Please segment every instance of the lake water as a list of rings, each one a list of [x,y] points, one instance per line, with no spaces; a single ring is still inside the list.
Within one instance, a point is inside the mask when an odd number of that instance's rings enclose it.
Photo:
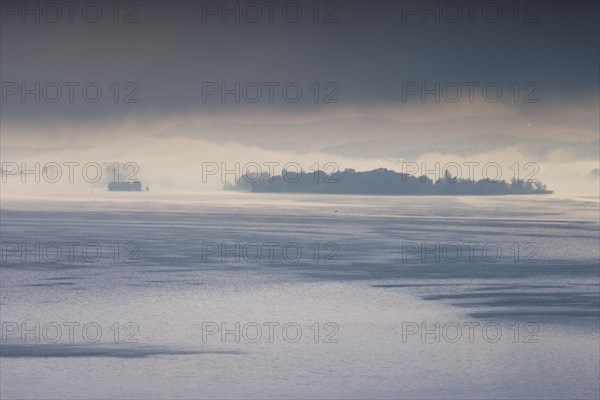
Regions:
[[[469,197],[392,197],[303,195],[104,193],[75,196],[2,197],[1,211],[2,265],[0,271],[2,338],[0,349],[1,398],[344,398],[598,398],[600,394],[600,251],[599,198],[543,196]]]

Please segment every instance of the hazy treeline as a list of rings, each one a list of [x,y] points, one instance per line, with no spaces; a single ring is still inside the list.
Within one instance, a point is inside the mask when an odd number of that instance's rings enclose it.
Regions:
[[[552,193],[547,187],[539,181],[529,181],[512,179],[510,183],[503,180],[482,179],[477,181],[452,177],[448,171],[444,172],[444,177],[435,181],[426,176],[415,176],[382,168],[370,171],[358,172],[352,169],[348,169],[328,175],[325,171],[316,171],[312,173],[298,173],[284,170],[281,175],[271,176],[265,171],[261,175],[251,174],[243,175],[239,181],[234,184],[226,183],[223,189],[264,193],[308,193],[343,194],[400,195],[499,195],[522,194],[547,194]]]

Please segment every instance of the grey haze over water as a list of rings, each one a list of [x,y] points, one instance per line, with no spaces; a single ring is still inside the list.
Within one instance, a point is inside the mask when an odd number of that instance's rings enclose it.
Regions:
[[[65,18],[57,22],[22,23],[20,14],[3,14],[0,39],[1,81],[31,89],[36,84],[74,82],[79,84],[74,102],[63,99],[57,102],[34,101],[32,96],[7,95],[2,105],[2,159],[15,162],[133,161],[139,164],[141,177],[155,189],[203,191],[204,185],[190,185],[201,161],[298,161],[306,168],[316,162],[336,162],[340,167],[367,170],[379,167],[400,170],[400,160],[420,162],[497,162],[505,166],[530,162],[539,164],[539,178],[561,195],[597,193],[597,180],[587,181],[591,171],[598,167],[599,43],[598,3],[589,1],[507,2],[477,3],[472,19],[464,3],[459,3],[462,17],[456,22],[407,11],[410,6],[442,9],[443,2],[357,1],[320,3],[319,23],[314,22],[314,3],[298,1],[303,17],[293,24],[279,15],[270,23],[266,7],[259,22],[207,13],[207,4],[242,8],[243,2],[148,1],[120,11],[122,20],[134,10],[136,23],[115,23],[109,3],[103,3],[103,18],[92,24],[78,15],[72,23]],[[277,82],[279,96],[273,101],[266,100],[266,89],[258,103],[206,93],[206,83],[224,84],[228,89],[253,83],[264,88],[264,82]],[[405,83],[424,84],[426,88],[455,84],[461,86],[464,94],[458,102],[406,94]],[[301,102],[284,101],[279,90],[292,81],[305,91]],[[99,102],[84,101],[79,90],[90,81],[104,89]],[[482,88],[488,83],[501,86],[503,96],[493,103],[482,97]],[[121,86],[117,101],[132,91],[124,86],[134,83],[136,102],[113,101],[115,82]],[[327,83],[335,85],[334,103],[323,103]],[[470,102],[465,81],[477,84],[477,96]],[[497,21],[483,14],[485,4],[490,16],[499,6],[501,13]],[[320,89],[319,102],[312,101],[315,82]],[[535,92],[534,101],[524,101],[524,96]]]
[[[0,220],[0,398],[55,399],[150,398],[563,399],[600,398],[600,152],[600,4],[592,1],[487,1],[483,2],[397,1],[278,1],[280,8],[302,10],[295,22],[277,11],[273,22],[265,12],[272,2],[128,1],[83,2],[74,16],[50,22],[46,12],[70,2],[16,2],[0,1]],[[246,174],[275,165],[271,177],[294,165],[296,172],[373,171],[358,189],[372,196],[246,193],[221,190]],[[389,170],[440,179],[541,181],[554,194],[511,196],[373,196],[388,185]],[[264,19],[249,22],[247,10],[260,6]],[[222,7],[244,10],[241,18],[217,11]],[[106,191],[112,187],[150,189],[136,192]],[[462,13],[457,22],[448,17],[456,7]],[[94,21],[89,6],[102,9]]]

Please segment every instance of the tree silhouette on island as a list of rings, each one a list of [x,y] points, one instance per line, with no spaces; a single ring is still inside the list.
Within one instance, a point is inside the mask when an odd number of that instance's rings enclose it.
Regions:
[[[248,173],[244,175],[235,184],[225,183],[224,189],[260,193],[309,193],[332,194],[387,195],[508,195],[549,194],[554,193],[538,180],[512,179],[510,183],[503,180],[482,179],[478,181],[454,177],[446,170],[443,177],[435,181],[425,175],[419,176],[396,172],[385,168],[379,168],[371,171],[358,172],[353,169],[348,169],[328,175],[325,171],[317,171],[310,173],[300,173],[283,170],[281,175],[271,176],[266,171],[259,175]]]

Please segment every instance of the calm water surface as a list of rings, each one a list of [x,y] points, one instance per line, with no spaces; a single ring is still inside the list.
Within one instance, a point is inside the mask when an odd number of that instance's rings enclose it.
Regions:
[[[599,206],[598,198],[533,197],[391,197],[298,195],[107,193],[74,196],[3,197],[1,207],[2,265],[0,272],[0,309],[4,335],[0,350],[0,397],[7,398],[538,398],[596,398],[600,395]]]

